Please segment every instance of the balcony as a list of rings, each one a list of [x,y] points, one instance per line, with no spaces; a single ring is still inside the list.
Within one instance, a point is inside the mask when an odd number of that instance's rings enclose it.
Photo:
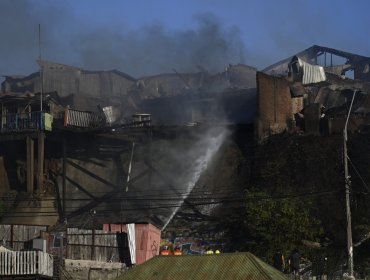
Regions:
[[[35,111],[37,112],[24,113],[18,114],[20,113],[8,114],[2,114],[1,121],[1,133],[30,131],[49,130],[49,132],[52,128],[52,121],[53,121],[52,117],[49,113],[45,112]]]
[[[42,278],[53,277],[53,259],[52,255],[41,251],[6,251],[4,252],[0,252],[0,278],[4,278],[6,276],[10,277],[21,276],[25,277],[28,276],[34,276],[39,279]]]

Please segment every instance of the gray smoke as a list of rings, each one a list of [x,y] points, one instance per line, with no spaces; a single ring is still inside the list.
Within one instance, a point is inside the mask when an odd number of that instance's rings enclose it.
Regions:
[[[205,14],[194,16],[197,28],[193,30],[175,30],[164,26],[159,22],[154,22],[150,25],[139,27],[133,30],[127,30],[122,26],[93,28],[94,25],[77,18],[60,2],[55,1],[4,0],[0,1],[0,30],[3,39],[0,45],[1,56],[0,75],[19,74],[29,74],[38,69],[35,62],[39,55],[38,38],[38,26],[41,25],[41,52],[44,59],[92,70],[100,70],[117,69],[135,77],[150,75],[166,72],[171,72],[175,69],[180,72],[196,72],[198,64],[211,72],[222,71],[227,64],[245,63],[246,49],[242,41],[240,31],[235,27],[224,28],[216,17],[210,14]]]
[[[21,0],[17,1],[7,0],[0,1],[0,32],[1,36],[0,53],[1,60],[0,65],[0,75],[27,74],[37,70],[37,66],[36,61],[39,56],[39,24],[41,25],[43,36],[49,40],[53,40],[54,32],[58,30],[57,20],[66,16],[65,11],[54,6],[51,0],[49,5],[44,8],[39,8],[32,5],[30,1]],[[59,45],[57,41],[50,46],[53,48]]]
[[[216,18],[208,14],[195,16],[198,26],[197,30],[171,30],[158,23],[143,27],[137,30],[128,32],[124,34],[109,30],[94,30],[87,33],[76,34],[72,46],[80,56],[83,66],[90,68],[112,68],[117,67],[127,73],[137,76],[167,72],[171,72],[175,69],[180,72],[195,72],[198,64],[211,72],[222,71],[225,66],[230,63],[244,63],[245,49],[237,28],[223,29]]]

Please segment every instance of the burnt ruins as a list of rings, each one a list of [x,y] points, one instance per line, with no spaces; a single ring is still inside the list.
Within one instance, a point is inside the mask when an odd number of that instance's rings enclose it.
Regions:
[[[320,46],[313,46],[289,58],[281,61],[257,73],[258,109],[256,128],[258,140],[262,140],[270,135],[285,131],[319,135],[329,135],[342,132],[345,120],[352,97],[355,91],[357,93],[348,128],[351,132],[366,129],[369,124],[369,83],[370,79],[369,68],[370,58]]]
[[[187,204],[186,197],[193,187],[188,185],[193,179],[193,185],[210,160],[211,154],[217,150],[226,134],[225,127],[236,124],[251,123],[255,114],[255,69],[245,65],[229,65],[223,73],[211,74],[202,69],[197,73],[173,73],[135,79],[119,71],[87,71],[74,67],[39,60],[42,71],[25,77],[7,76],[2,84],[2,118],[1,129],[3,172],[9,179],[2,188],[2,194],[9,197],[9,210],[3,218],[3,223],[14,224],[55,225],[59,223],[79,226],[92,227],[107,223],[118,223],[139,222],[150,223],[162,228],[169,222],[182,204]],[[97,213],[91,221],[91,212]],[[195,212],[201,216],[198,210],[193,207]]]
[[[239,177],[244,170],[231,157],[243,157],[232,144],[225,148],[223,144],[236,131],[254,135],[255,142],[262,142],[272,135],[282,133],[325,135],[341,133],[352,96],[357,92],[348,128],[351,132],[368,130],[370,103],[368,95],[370,78],[369,70],[370,58],[320,46],[314,46],[261,71],[246,65],[228,65],[222,73],[212,74],[201,68],[195,73],[179,73],[174,69],[173,73],[144,77],[137,79],[119,71],[89,71],[66,65],[39,60],[41,71],[25,77],[7,76],[2,84],[1,103],[1,171],[3,175],[0,190],[9,207],[1,223],[14,224],[55,225],[62,223],[93,227],[99,224],[141,222],[154,224],[163,230],[176,216],[189,221],[214,221],[227,197],[241,204],[244,187]],[[230,156],[220,155],[216,151],[229,148]],[[229,163],[229,169],[217,168],[221,161]],[[208,194],[213,194],[211,202]],[[214,155],[216,162],[211,161]]]

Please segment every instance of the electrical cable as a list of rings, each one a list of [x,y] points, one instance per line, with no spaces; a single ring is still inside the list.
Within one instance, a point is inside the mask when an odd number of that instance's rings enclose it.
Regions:
[[[314,192],[304,193],[293,195],[284,195],[272,197],[273,196],[258,196],[246,198],[239,198],[227,199],[216,201],[208,201],[196,203],[191,203],[192,206],[202,206],[211,205],[224,204],[243,203],[249,200],[250,201],[275,200],[282,200],[299,198],[306,197],[318,196],[327,195],[332,195],[336,194],[341,191],[325,191],[323,192]],[[140,211],[160,209],[168,209],[180,207],[183,204],[179,203],[174,204],[160,204],[152,206],[149,205],[144,207],[141,206],[137,208],[127,208],[123,210],[124,212],[135,211]],[[41,212],[37,211],[30,211],[24,212],[11,210],[13,211],[8,216],[15,217],[30,217],[29,214],[43,214],[37,216],[58,216],[55,211],[45,211]],[[100,215],[106,213],[110,214],[115,211],[105,209],[97,211],[97,215],[102,216]],[[8,212],[2,212],[5,214]]]
[[[350,163],[356,174],[360,179],[360,180],[362,183],[366,190],[370,192],[370,187],[366,182],[361,175],[359,171],[355,165],[351,160],[349,157],[347,157],[349,162],[350,162]]]

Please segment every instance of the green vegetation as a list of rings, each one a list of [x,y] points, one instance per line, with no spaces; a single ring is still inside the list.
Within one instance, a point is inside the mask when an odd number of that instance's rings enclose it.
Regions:
[[[246,208],[244,224],[248,238],[253,242],[249,242],[248,249],[256,254],[270,260],[276,249],[282,250],[288,254],[296,247],[301,247],[303,240],[318,242],[323,235],[323,229],[320,220],[311,215],[307,206],[297,199],[274,198],[264,192],[255,191],[247,193],[246,202]]]
[[[347,245],[343,165],[342,160],[342,136],[320,137],[310,136],[300,137],[288,135],[281,135],[272,138],[262,145],[256,147],[252,175],[247,191],[245,212],[241,218],[244,222],[245,248],[268,261],[277,248],[283,250],[286,256],[290,253],[293,247],[298,247],[302,254],[312,262],[315,271],[315,264],[322,269],[324,260],[327,271],[335,271],[346,262],[347,256],[346,249]],[[353,242],[355,243],[370,231],[370,210],[368,206],[370,187],[370,163],[368,155],[370,151],[369,135],[351,134],[348,147],[351,163],[349,167],[351,178],[352,195],[351,199]],[[370,262],[369,255],[370,240],[354,248],[355,271],[364,271]],[[303,245],[301,240],[307,240],[315,242],[320,241],[322,247],[318,248]]]

